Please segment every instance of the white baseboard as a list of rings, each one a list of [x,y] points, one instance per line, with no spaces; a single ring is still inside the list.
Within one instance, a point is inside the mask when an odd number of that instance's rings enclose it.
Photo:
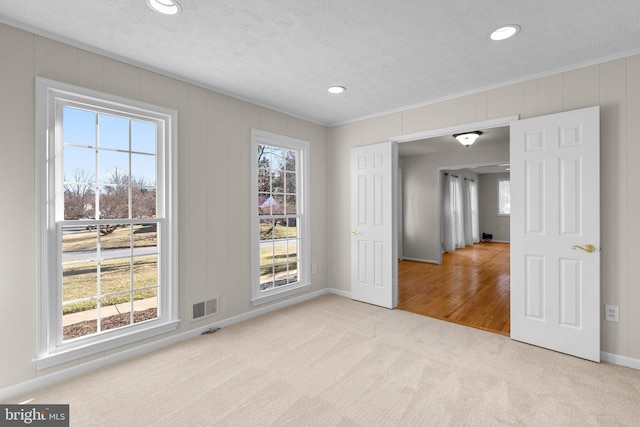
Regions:
[[[627,357],[605,352],[601,352],[601,361],[638,370],[640,370],[640,359],[636,359]]]
[[[277,310],[306,301],[331,292],[340,295],[338,290],[322,289],[316,291],[250,311],[233,317],[218,321],[184,332],[164,338],[97,359],[49,374],[44,375],[24,382],[0,389],[0,402],[5,402],[10,398],[26,394],[33,391],[92,371],[106,366],[161,349],[185,340],[196,337],[213,328],[220,328],[228,326]]]
[[[347,298],[351,299],[351,292],[346,291],[334,288],[328,288],[328,293],[329,293],[341,296]]]
[[[418,262],[435,264],[439,264],[439,262],[434,260],[421,259],[415,258],[404,257],[403,260],[410,261]]]

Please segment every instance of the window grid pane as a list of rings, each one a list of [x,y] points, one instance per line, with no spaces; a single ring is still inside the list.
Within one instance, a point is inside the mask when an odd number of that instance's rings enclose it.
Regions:
[[[107,224],[98,220],[110,219],[157,218],[156,184],[156,123],[82,110],[65,106],[63,110],[63,159],[64,221],[83,220],[77,225],[66,225],[62,227],[60,247],[62,251],[62,340],[65,341],[127,326],[157,317],[159,285],[157,223]]]
[[[133,223],[135,224],[99,225],[83,227],[75,226],[64,226],[62,242],[63,254],[63,277],[62,281],[63,307],[63,341],[82,337],[152,319],[158,316],[158,295],[159,285],[157,233],[160,224]]]
[[[293,283],[298,281],[299,248],[298,227],[302,218],[297,214],[297,167],[296,160],[298,156],[296,150],[287,150],[272,146],[258,145],[258,180],[257,184],[258,196],[259,234],[260,254],[259,258],[260,272],[259,285],[261,291],[266,291]]]

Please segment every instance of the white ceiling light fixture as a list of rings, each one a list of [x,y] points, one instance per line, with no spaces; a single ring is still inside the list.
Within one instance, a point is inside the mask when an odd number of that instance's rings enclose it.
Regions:
[[[181,12],[181,6],[177,1],[173,0],[147,0],[148,6],[154,11],[160,13],[164,15],[176,15]]]
[[[521,30],[520,26],[516,25],[509,25],[497,29],[490,34],[490,39],[496,41],[500,41],[505,40],[512,37],[517,34]]]
[[[468,148],[471,145],[475,142],[482,133],[481,131],[474,131],[470,132],[466,132],[464,133],[454,134],[453,137],[457,140],[463,145]]]
[[[331,86],[328,88],[328,92],[334,94],[340,94],[345,92],[346,90],[346,88],[342,86]]]

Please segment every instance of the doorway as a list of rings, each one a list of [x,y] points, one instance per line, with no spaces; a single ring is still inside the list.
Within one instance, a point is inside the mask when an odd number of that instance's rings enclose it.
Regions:
[[[398,266],[398,308],[407,311],[509,336],[510,328],[510,308],[509,217],[487,218],[498,215],[497,178],[508,178],[509,148],[509,126],[497,126],[493,128],[482,128],[484,139],[480,139],[470,148],[460,146],[450,134],[399,144],[400,164],[404,176],[403,189],[403,228],[399,229],[405,243],[402,258]],[[443,253],[443,177],[445,173],[468,177],[485,190],[480,196],[483,212],[479,210],[480,218],[486,217],[480,228],[481,234],[492,234],[473,244],[468,244],[463,248]]]
[[[600,361],[600,243],[599,106],[519,120],[517,116],[437,130],[438,135],[477,130],[492,121],[492,127],[510,126],[509,161],[511,166],[512,208],[510,267],[512,282],[510,309],[511,339],[595,361]],[[406,165],[398,164],[398,144],[433,137],[434,131],[392,137],[388,142],[351,148],[352,223],[351,295],[353,299],[388,308],[397,308],[398,301],[397,219],[394,214],[397,194],[394,190],[395,169],[403,167],[403,175],[407,175]],[[420,220],[417,225],[428,232],[436,231],[435,220],[430,225]],[[464,163],[479,161],[477,153],[471,152]],[[434,258],[441,250],[436,240]],[[381,171],[372,174],[370,164]],[[404,229],[410,227],[404,214]],[[410,256],[404,243],[405,259]]]

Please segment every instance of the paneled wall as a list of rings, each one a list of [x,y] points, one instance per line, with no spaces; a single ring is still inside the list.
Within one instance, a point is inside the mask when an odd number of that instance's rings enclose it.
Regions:
[[[34,88],[36,75],[178,110],[179,118],[179,298],[181,323],[177,333],[251,311],[250,242],[250,143],[251,127],[310,141],[311,213],[311,261],[319,267],[312,277],[313,292],[327,287],[328,196],[326,183],[328,154],[326,128],[95,54],[0,24],[0,111],[1,125],[0,186],[2,198],[0,241],[0,388],[29,380],[52,371],[37,371],[34,362],[36,337],[35,212]],[[215,296],[219,297],[219,315],[204,322],[191,322],[190,304]]]
[[[618,355],[640,360],[640,263],[634,261],[640,256],[640,222],[636,219],[640,213],[640,168],[633,164],[640,158],[640,145],[634,135],[640,134],[640,55],[630,57],[556,74],[390,114],[333,127],[329,132],[330,151],[329,164],[330,190],[330,260],[332,267],[329,280],[333,287],[349,292],[350,235],[349,230],[349,154],[352,147],[385,141],[390,137],[513,115],[526,118],[597,105],[601,106],[601,134],[602,302],[620,306],[620,323],[602,322],[602,350]]]

